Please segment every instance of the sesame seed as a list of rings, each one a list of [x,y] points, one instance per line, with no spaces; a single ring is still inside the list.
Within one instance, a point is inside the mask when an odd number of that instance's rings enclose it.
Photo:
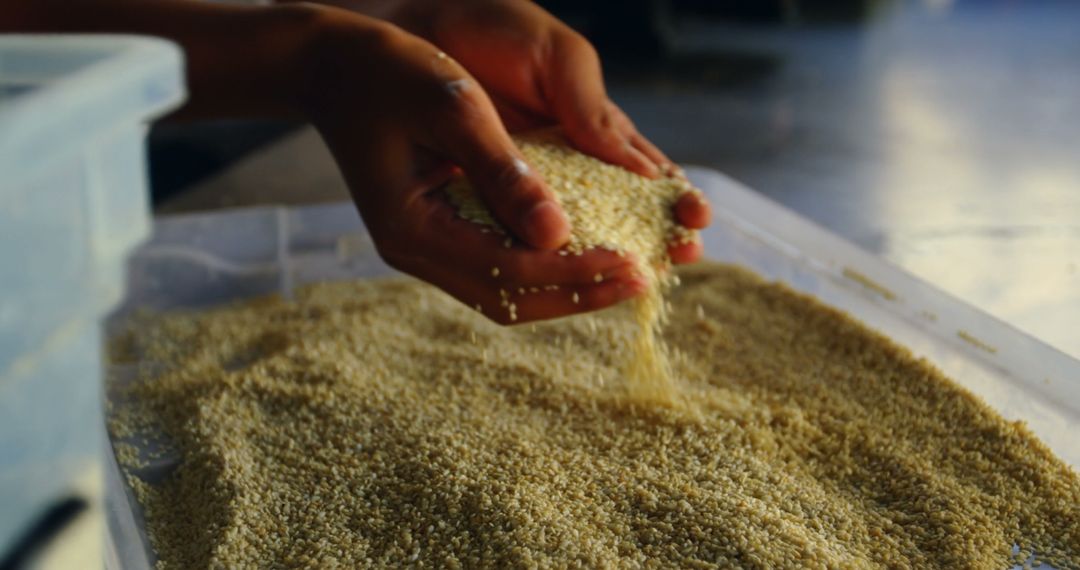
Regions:
[[[492,278],[493,277],[497,277],[500,275],[500,271],[498,267],[493,267],[491,271]]]

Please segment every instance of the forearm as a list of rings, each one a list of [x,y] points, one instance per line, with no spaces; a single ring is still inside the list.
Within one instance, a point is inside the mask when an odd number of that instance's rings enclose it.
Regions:
[[[301,4],[309,2],[343,9],[390,23],[419,36],[430,40],[428,32],[428,20],[438,7],[439,3],[451,1],[456,2],[462,0],[272,0],[279,5]]]
[[[277,4],[299,4],[311,1],[321,4],[349,10],[372,17],[390,21],[394,20],[396,15],[400,12],[408,0],[272,0]]]
[[[127,33],[158,36],[173,40],[183,47],[187,58],[187,78],[190,95],[188,104],[177,114],[184,117],[245,116],[286,116],[298,114],[305,49],[320,23],[322,9],[304,6],[240,7],[185,0],[6,0],[0,8],[0,32],[97,33]]]

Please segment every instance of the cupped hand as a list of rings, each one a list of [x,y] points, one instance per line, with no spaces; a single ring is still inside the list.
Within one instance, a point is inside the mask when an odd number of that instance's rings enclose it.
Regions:
[[[588,41],[549,13],[528,0],[403,0],[391,16],[406,28],[428,39],[459,61],[485,88],[506,125],[513,132],[557,124],[573,145],[581,151],[645,176],[655,177],[675,169],[669,159],[637,130],[633,123],[607,95],[597,53]],[[710,206],[697,192],[682,197],[675,208],[676,219],[687,228],[700,229],[709,224]],[[672,245],[670,255],[676,263],[692,262],[701,256],[700,243]]]
[[[392,25],[337,9],[323,8],[323,17],[303,59],[301,106],[328,144],[347,181],[380,255],[392,266],[434,284],[499,323],[525,322],[605,307],[640,293],[646,285],[634,272],[633,260],[606,251],[592,250],[580,256],[559,256],[555,250],[569,238],[568,220],[539,175],[532,171],[508,135],[492,102],[474,76],[432,44]],[[460,168],[497,219],[516,236],[507,248],[504,236],[483,232],[478,225],[461,219],[441,191],[435,190]]]

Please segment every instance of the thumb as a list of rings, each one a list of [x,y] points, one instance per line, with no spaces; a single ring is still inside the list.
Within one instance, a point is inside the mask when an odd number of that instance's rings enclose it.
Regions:
[[[530,167],[504,127],[490,99],[475,81],[467,77],[453,81],[453,102],[450,111],[440,116],[434,130],[441,150],[460,166],[478,194],[498,221],[519,238],[535,248],[554,249],[564,244],[569,238],[570,226],[563,210],[539,174]]]

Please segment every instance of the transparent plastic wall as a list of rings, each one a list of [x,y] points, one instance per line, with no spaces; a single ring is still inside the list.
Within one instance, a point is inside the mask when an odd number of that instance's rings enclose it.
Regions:
[[[1011,419],[1023,419],[1057,454],[1076,467],[1080,462],[1080,386],[1080,363],[1003,323],[860,250],[713,170],[688,169],[691,179],[708,194],[716,212],[713,225],[703,234],[707,258],[744,265],[771,279],[784,282],[850,314],[921,355]],[[295,287],[309,282],[380,276],[394,273],[379,258],[352,204],[345,203],[294,208],[258,208],[167,218],[157,222],[152,240],[134,256],[129,271],[128,296],[115,322],[133,309],[194,309],[261,294],[278,293],[288,296]],[[125,568],[147,568],[151,558],[139,509],[113,464],[109,489],[111,526],[117,560]],[[175,463],[176,457],[150,458],[145,474],[152,478],[163,477]],[[118,367],[112,371],[120,383],[131,371]]]

